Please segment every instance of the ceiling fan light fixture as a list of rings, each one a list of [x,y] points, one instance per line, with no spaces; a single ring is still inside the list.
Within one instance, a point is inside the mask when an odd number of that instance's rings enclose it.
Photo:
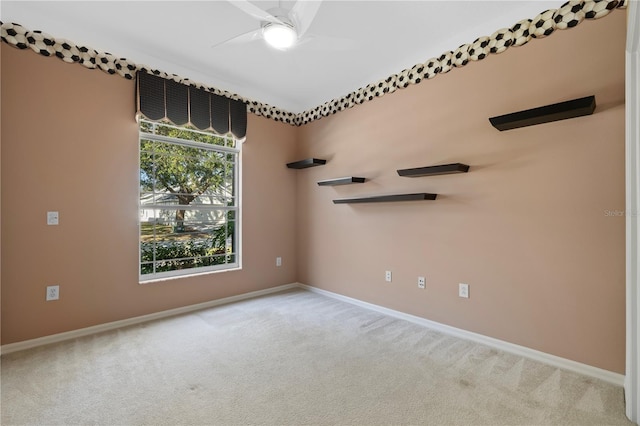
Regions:
[[[267,23],[263,28],[263,36],[265,41],[271,46],[277,49],[283,50],[292,47],[295,43],[297,39],[297,33],[294,27],[283,23],[282,24],[276,23]]]

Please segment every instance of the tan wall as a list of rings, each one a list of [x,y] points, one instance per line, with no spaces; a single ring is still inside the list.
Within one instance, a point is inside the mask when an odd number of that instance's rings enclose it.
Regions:
[[[2,344],[10,343],[294,282],[296,277],[295,232],[295,173],[283,166],[294,155],[296,128],[250,115],[247,140],[243,147],[243,270],[142,285],[138,285],[138,162],[137,126],[134,119],[134,87],[131,81],[13,48],[3,47],[2,52],[2,282]],[[55,302],[45,302],[45,286],[59,283],[61,299]],[[60,226],[46,226],[47,210],[60,211]],[[275,256],[283,256],[282,268],[275,268]]]
[[[612,371],[623,373],[625,362],[625,217],[606,217],[605,210],[624,210],[624,71],[625,13],[617,12],[608,16],[497,55],[302,127],[298,158],[314,156],[328,159],[328,165],[298,172],[298,240],[300,282]],[[594,94],[599,105],[593,116],[503,132],[491,128],[488,117]],[[331,199],[355,196],[416,192],[438,192],[437,201],[380,204],[334,205]],[[460,162],[471,165],[469,174],[414,178],[398,178],[396,169],[451,163]],[[371,180],[363,185],[318,188],[315,181],[343,176],[363,176]],[[457,297],[457,289],[460,282],[470,283],[470,300]],[[417,289],[417,276],[427,276],[427,290]],[[393,270],[393,283],[384,282],[384,270]]]
[[[137,278],[137,128],[133,118],[133,85],[130,81],[12,48],[2,47],[2,199],[2,345],[28,339],[297,281],[616,372],[624,371],[624,217],[605,216],[605,210],[624,211],[624,13],[616,14],[508,51],[298,129],[249,115],[248,142],[243,146],[244,270],[139,286]],[[487,117],[595,93],[599,107],[593,116],[505,132],[490,128]],[[390,204],[333,205],[332,198],[422,191],[439,193],[437,201]],[[397,177],[396,169],[463,161],[472,166],[469,174],[410,179]],[[366,176],[367,184],[338,187],[317,187],[316,180],[349,175]],[[328,158],[327,166],[298,171],[286,170],[283,163],[310,156]],[[61,285],[61,301],[44,302],[45,286]],[[45,211],[60,210],[60,227],[45,226]],[[470,283],[470,300],[457,298],[457,283]],[[427,275],[427,290],[417,289],[417,276]],[[386,269],[393,270],[393,284],[383,282]],[[284,256],[283,268],[275,268],[275,256]]]

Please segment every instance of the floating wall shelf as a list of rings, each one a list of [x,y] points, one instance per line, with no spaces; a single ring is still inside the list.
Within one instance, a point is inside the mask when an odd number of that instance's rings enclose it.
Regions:
[[[287,166],[288,168],[297,169],[302,169],[326,164],[326,160],[322,159],[310,158],[294,162],[288,163]]]
[[[582,116],[593,114],[596,106],[594,95],[582,98],[573,100],[535,108],[495,117],[489,118],[489,120],[494,127],[501,131],[545,123]]]
[[[333,204],[365,203],[386,202],[416,201],[419,200],[435,200],[438,194],[424,193],[416,193],[414,194],[403,194],[391,195],[379,196],[367,197],[348,199],[341,199],[333,200]]]
[[[469,166],[461,163],[454,163],[452,164],[440,165],[423,167],[417,168],[396,170],[399,176],[408,177],[416,177],[438,175],[450,174],[459,173],[465,173],[469,171]]]
[[[344,178],[339,178],[320,181],[316,182],[320,186],[330,186],[345,185],[359,183],[364,183],[366,178],[360,177],[342,177]]]

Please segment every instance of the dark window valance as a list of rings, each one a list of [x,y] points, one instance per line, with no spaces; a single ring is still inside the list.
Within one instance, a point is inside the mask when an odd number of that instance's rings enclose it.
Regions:
[[[226,134],[230,132],[238,139],[242,139],[246,136],[247,114],[246,105],[241,101],[230,99],[207,91],[143,72],[137,72],[137,109],[139,114],[152,121],[169,121],[176,125],[191,125],[198,129],[203,130],[213,131],[219,134]]]

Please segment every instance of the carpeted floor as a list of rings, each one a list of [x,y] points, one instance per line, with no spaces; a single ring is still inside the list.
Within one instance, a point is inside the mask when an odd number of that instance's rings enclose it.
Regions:
[[[40,425],[235,425],[256,424],[275,425],[374,424],[476,425],[631,425],[624,415],[622,388],[447,335],[317,294],[298,290],[246,301],[3,356],[1,367],[1,421],[3,425],[31,424]]]

